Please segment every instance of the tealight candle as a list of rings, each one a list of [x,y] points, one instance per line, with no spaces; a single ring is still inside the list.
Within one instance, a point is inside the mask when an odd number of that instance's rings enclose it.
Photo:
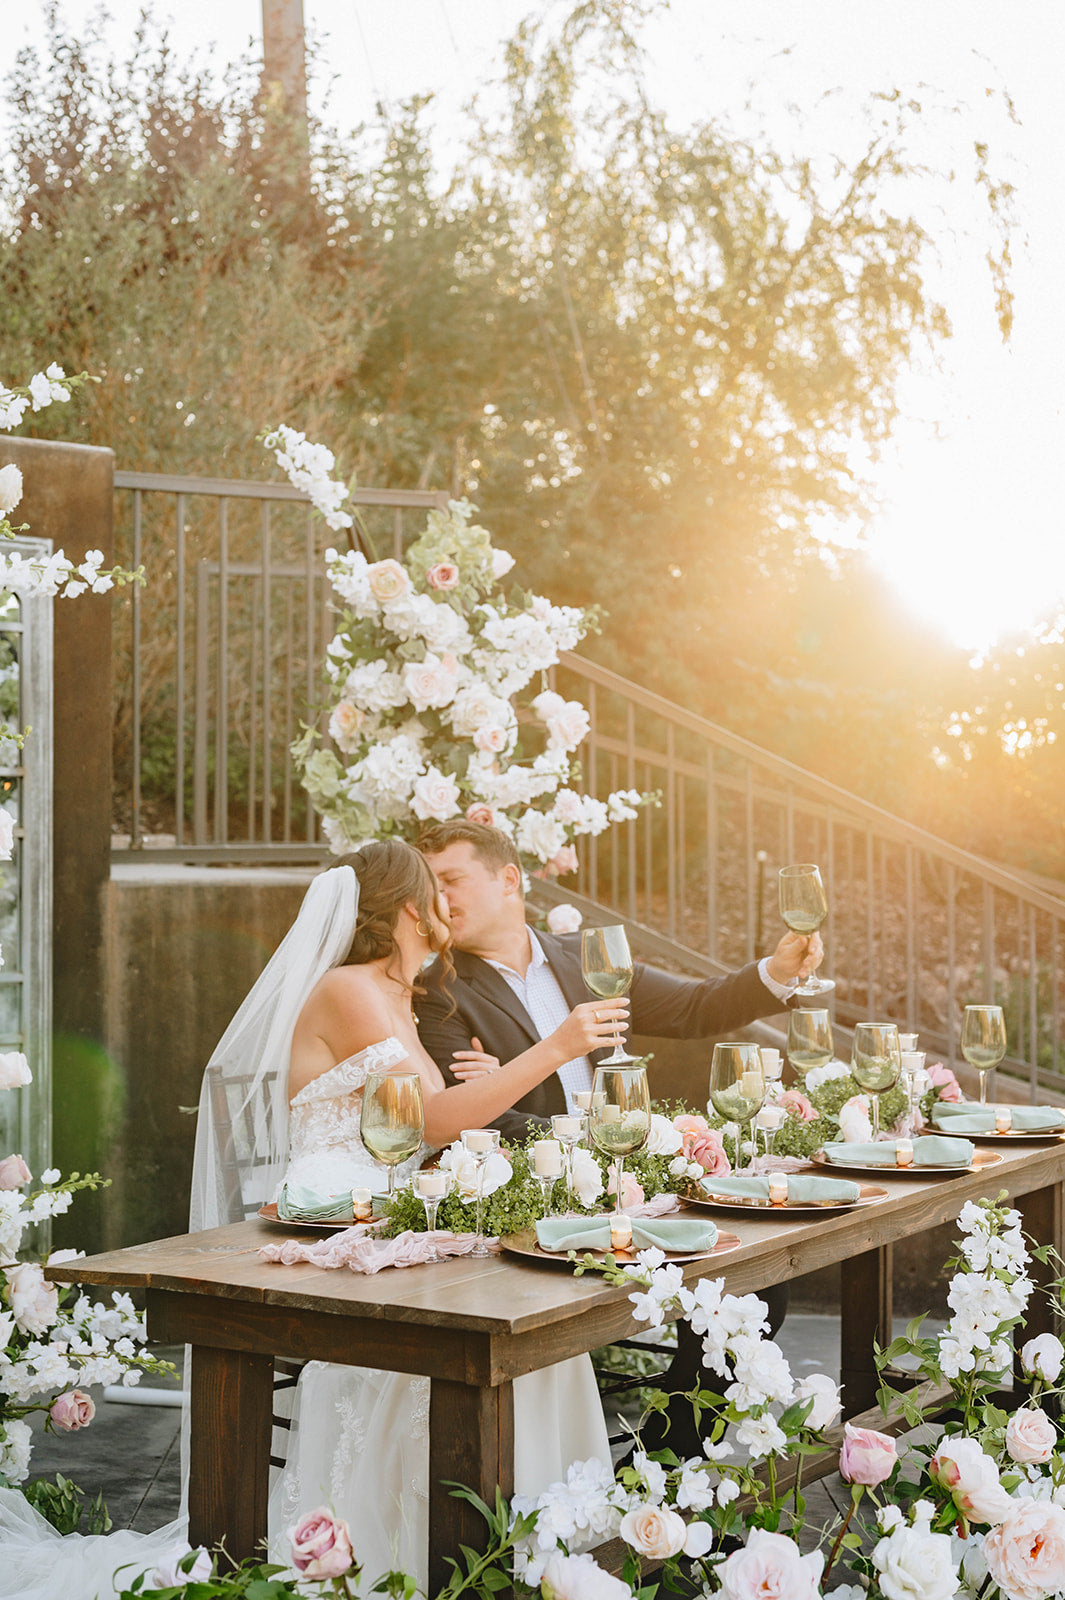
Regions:
[[[768,1178],[768,1191],[770,1202],[775,1205],[782,1205],[787,1203],[788,1197],[788,1182],[787,1175],[782,1173],[771,1173]]]
[[[742,1073],[739,1086],[741,1094],[748,1099],[757,1100],[761,1098],[764,1092],[764,1080],[763,1075],[760,1071],[748,1070]]]
[[[420,1198],[441,1198],[447,1194],[449,1181],[446,1173],[436,1170],[430,1170],[417,1173],[415,1182],[417,1192]]]
[[[757,1127],[764,1131],[777,1131],[785,1120],[787,1114],[783,1107],[767,1105],[758,1112],[754,1120]]]
[[[996,1107],[995,1115],[996,1133],[1007,1133],[1011,1131],[1012,1127],[1012,1113],[1009,1107]]]
[[[760,1053],[763,1075],[768,1080],[776,1080],[782,1075],[782,1059],[780,1051],[774,1048],[760,1047]]]
[[[369,1220],[372,1215],[372,1191],[367,1188],[354,1188],[351,1192],[353,1214],[356,1220]]]
[[[551,1139],[542,1139],[534,1142],[532,1146],[533,1171],[540,1176],[557,1178],[562,1174],[563,1166],[562,1147],[558,1140]]]
[[[462,1136],[464,1146],[471,1154],[483,1154],[491,1151],[495,1147],[496,1137],[491,1130],[464,1130]]]
[[[610,1217],[611,1246],[614,1250],[630,1248],[632,1240],[632,1227],[630,1219],[626,1216],[621,1214],[617,1214]]]
[[[573,1097],[576,1107],[580,1110],[586,1112],[590,1110],[593,1102],[593,1095],[592,1091],[580,1091],[575,1093]]]
[[[556,1114],[552,1118],[553,1131],[562,1139],[576,1139],[580,1136],[583,1126],[583,1118],[575,1115]]]
[[[896,1165],[901,1166],[908,1166],[913,1164],[913,1142],[907,1138],[899,1138],[896,1142]]]
[[[918,1033],[900,1032],[899,1037],[900,1051],[907,1052],[913,1052],[917,1050]]]
[[[598,1108],[598,1114],[600,1122],[607,1124],[620,1122],[622,1119],[622,1114],[620,1106],[613,1104],[605,1104]]]

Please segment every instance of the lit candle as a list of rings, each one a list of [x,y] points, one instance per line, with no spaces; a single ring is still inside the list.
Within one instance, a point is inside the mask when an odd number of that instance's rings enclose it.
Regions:
[[[610,1218],[611,1246],[614,1250],[630,1248],[632,1240],[632,1227],[630,1219],[626,1215],[616,1214]]]
[[[533,1169],[536,1174],[547,1177],[557,1177],[561,1175],[563,1168],[562,1149],[560,1143],[553,1139],[543,1139],[532,1143]]]
[[[1012,1127],[1012,1113],[1009,1107],[997,1107],[995,1112],[996,1128],[996,1133],[1007,1133],[1011,1131]]]
[[[918,1033],[899,1032],[899,1038],[900,1050],[906,1052],[913,1052],[917,1050]]]
[[[778,1130],[785,1120],[787,1114],[783,1107],[767,1105],[758,1112],[755,1118],[755,1123],[760,1130],[772,1132]]]
[[[556,1114],[552,1119],[553,1131],[560,1137],[564,1139],[576,1139],[580,1136],[583,1125],[583,1118],[575,1115]]]
[[[356,1220],[369,1220],[372,1215],[372,1191],[367,1188],[354,1188],[351,1192],[353,1214]]]
[[[574,1102],[578,1110],[586,1112],[590,1110],[593,1102],[593,1095],[592,1091],[579,1091],[574,1094]]]
[[[913,1142],[907,1138],[899,1138],[896,1142],[896,1165],[901,1166],[909,1166],[913,1164]]]
[[[472,1154],[483,1154],[492,1150],[495,1146],[496,1136],[491,1130],[464,1130],[462,1137],[465,1148]]]
[[[740,1092],[746,1099],[757,1100],[761,1098],[764,1092],[764,1080],[761,1071],[747,1070],[742,1073],[740,1081]]]
[[[781,1076],[782,1068],[782,1060],[780,1051],[773,1048],[760,1047],[760,1055],[763,1074],[766,1079],[775,1080]]]
[[[430,1199],[443,1197],[448,1191],[448,1177],[446,1173],[436,1170],[419,1172],[416,1176],[416,1188],[420,1197]]]
[[[605,1124],[617,1123],[621,1121],[622,1115],[620,1106],[613,1104],[603,1104],[598,1110],[599,1121]]]
[[[787,1175],[782,1173],[771,1173],[768,1178],[768,1192],[771,1203],[775,1205],[783,1205],[787,1203],[788,1197],[788,1182]]]

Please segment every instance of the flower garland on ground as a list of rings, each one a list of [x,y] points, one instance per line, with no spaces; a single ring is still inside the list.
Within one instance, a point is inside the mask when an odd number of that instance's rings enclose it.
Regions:
[[[326,551],[328,577],[337,598],[337,631],[325,651],[329,746],[313,724],[292,748],[298,769],[335,854],[375,837],[397,835],[413,841],[425,825],[462,816],[498,827],[513,839],[527,868],[556,875],[576,869],[575,839],[632,819],[654,796],[623,789],[598,800],[573,788],[581,773],[573,757],[590,730],[587,710],[547,688],[543,675],[598,622],[596,611],[563,606],[500,583],[515,563],[473,519],[474,508],[465,499],[429,513],[425,531],[400,561],[368,560],[361,550]],[[305,491],[333,529],[351,527],[352,517],[340,509],[349,492],[331,476],[335,463],[331,452],[284,425],[261,437],[294,484]]]

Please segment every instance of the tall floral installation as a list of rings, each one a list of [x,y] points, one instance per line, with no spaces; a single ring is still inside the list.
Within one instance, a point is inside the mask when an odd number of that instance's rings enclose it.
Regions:
[[[557,875],[577,867],[573,841],[634,817],[651,796],[625,789],[601,799],[577,792],[575,754],[590,730],[587,709],[545,687],[544,675],[598,623],[594,613],[501,585],[515,564],[473,520],[474,508],[464,499],[429,513],[425,532],[409,547],[403,560],[368,560],[362,550],[326,551],[327,571],[336,599],[337,629],[326,651],[328,745],[314,725],[293,748],[297,764],[335,854],[370,839],[397,835],[412,841],[426,824],[461,817],[492,824],[511,836],[528,870]],[[353,518],[342,509],[349,491],[332,476],[335,460],[328,448],[283,425],[262,437],[294,485],[304,490],[335,532],[351,527]]]

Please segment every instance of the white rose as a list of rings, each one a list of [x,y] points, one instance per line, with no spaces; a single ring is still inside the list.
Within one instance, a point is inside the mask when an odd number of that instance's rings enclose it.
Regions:
[[[493,548],[492,553],[492,576],[497,581],[507,574],[515,564],[515,559],[507,552],[501,549]]]
[[[767,1600],[770,1596],[788,1600],[818,1600],[820,1593],[819,1584],[825,1559],[819,1551],[803,1556],[795,1542],[786,1536],[756,1528],[751,1531],[745,1547],[732,1553],[718,1570],[721,1581],[720,1594],[727,1600]]]
[[[410,809],[422,820],[445,821],[459,813],[459,786],[453,777],[443,774],[434,766],[430,766],[426,774],[414,783]]]
[[[43,1334],[58,1321],[58,1292],[55,1285],[46,1282],[42,1268],[37,1263],[23,1262],[4,1268],[8,1281],[8,1296],[16,1324],[22,1332],[33,1335]]]
[[[572,1153],[572,1178],[574,1191],[582,1205],[587,1208],[594,1204],[603,1192],[604,1185],[601,1167],[592,1152],[581,1147],[575,1147]]]
[[[985,1454],[976,1439],[961,1435],[945,1438],[940,1442],[929,1466],[929,1476],[951,1495],[959,1510],[971,1521],[995,1524],[1002,1521],[1012,1503],[1000,1481],[998,1469],[993,1459]]]
[[[839,1386],[826,1374],[814,1373],[801,1380],[795,1390],[795,1401],[802,1402],[813,1399],[813,1405],[805,1425],[813,1429],[822,1429],[831,1425],[840,1411],[840,1399]]]
[[[456,1189],[463,1201],[469,1202],[476,1199],[478,1185],[476,1160],[463,1146],[461,1140],[457,1140],[441,1155],[439,1165],[452,1173]],[[510,1182],[513,1172],[510,1162],[501,1152],[495,1152],[489,1156],[484,1166],[482,1190],[483,1197],[487,1197]]]
[[[954,1600],[957,1590],[957,1574],[952,1556],[951,1538],[946,1534],[932,1534],[926,1522],[913,1527],[901,1524],[877,1544],[872,1553],[872,1560],[879,1573],[878,1583],[885,1600]]]
[[[846,1142],[868,1143],[873,1137],[872,1125],[869,1114],[869,1102],[865,1096],[854,1096],[841,1107],[838,1117],[841,1137]]]
[[[582,914],[575,906],[568,904],[560,904],[551,908],[547,915],[547,927],[552,934],[558,935],[577,932],[580,928],[583,920]]]
[[[804,1081],[804,1090],[808,1094],[815,1092],[826,1083],[843,1079],[850,1077],[850,1068],[841,1062],[832,1061],[822,1067],[812,1069],[805,1074]]]
[[[683,1148],[683,1135],[677,1130],[669,1119],[659,1114],[652,1113],[650,1119],[650,1129],[644,1148],[646,1154],[660,1156],[673,1156]]]
[[[343,700],[333,709],[328,728],[329,734],[344,753],[351,753],[358,747],[360,730],[367,719],[366,714],[349,700]]]
[[[408,698],[416,711],[421,712],[433,708],[441,708],[449,704],[454,697],[458,679],[435,654],[429,653],[421,663],[411,663],[404,667],[401,676]]]
[[[667,1170],[671,1176],[678,1177],[686,1175],[689,1165],[688,1161],[683,1154],[677,1156],[669,1162]],[[703,1168],[699,1167],[699,1173],[701,1174]]]
[[[516,831],[516,844],[520,852],[533,856],[545,863],[556,855],[566,842],[565,832],[561,826],[539,811],[530,808],[520,819]]]
[[[190,1548],[177,1546],[171,1555],[163,1558],[152,1575],[153,1586],[158,1589],[183,1587],[191,1581],[206,1583],[212,1575],[213,1564],[210,1554],[202,1547],[197,1550],[195,1561],[184,1571],[179,1564],[191,1553]]]
[[[1049,1462],[1053,1454],[1057,1438],[1057,1429],[1042,1409],[1022,1408],[1013,1413],[1007,1425],[1005,1436],[1006,1449],[1011,1459],[1020,1464]]]
[[[22,498],[23,488],[23,476],[18,466],[12,462],[0,468],[0,515],[8,515],[16,508]]]
[[[27,1085],[33,1080],[25,1055],[19,1052],[11,1052],[6,1054],[0,1053],[0,1090],[15,1088]]]
[[[631,1600],[631,1591],[628,1584],[599,1567],[589,1553],[567,1555],[556,1549],[548,1556],[541,1581],[541,1590],[544,1600]]]
[[[687,1535],[687,1525],[679,1514],[665,1507],[653,1505],[644,1505],[628,1512],[623,1518],[619,1529],[622,1539],[645,1557],[659,1559],[667,1559],[678,1555],[683,1551]]]
[[[590,729],[590,720],[589,713],[578,701],[565,702],[558,712],[546,719],[549,748],[569,752],[575,750],[587,736]]]
[[[463,737],[471,737],[483,726],[508,723],[510,709],[506,701],[495,695],[483,683],[466,686],[456,697],[448,713],[454,732]]]
[[[369,565],[366,574],[371,592],[377,601],[384,605],[392,602],[404,595],[410,590],[411,580],[405,569],[394,559],[389,558]]]
[[[1065,1355],[1065,1347],[1059,1339],[1052,1334],[1046,1333],[1024,1343],[1020,1353],[1020,1359],[1023,1370],[1029,1375],[1038,1377],[1049,1383],[1055,1383],[1060,1373]]]

